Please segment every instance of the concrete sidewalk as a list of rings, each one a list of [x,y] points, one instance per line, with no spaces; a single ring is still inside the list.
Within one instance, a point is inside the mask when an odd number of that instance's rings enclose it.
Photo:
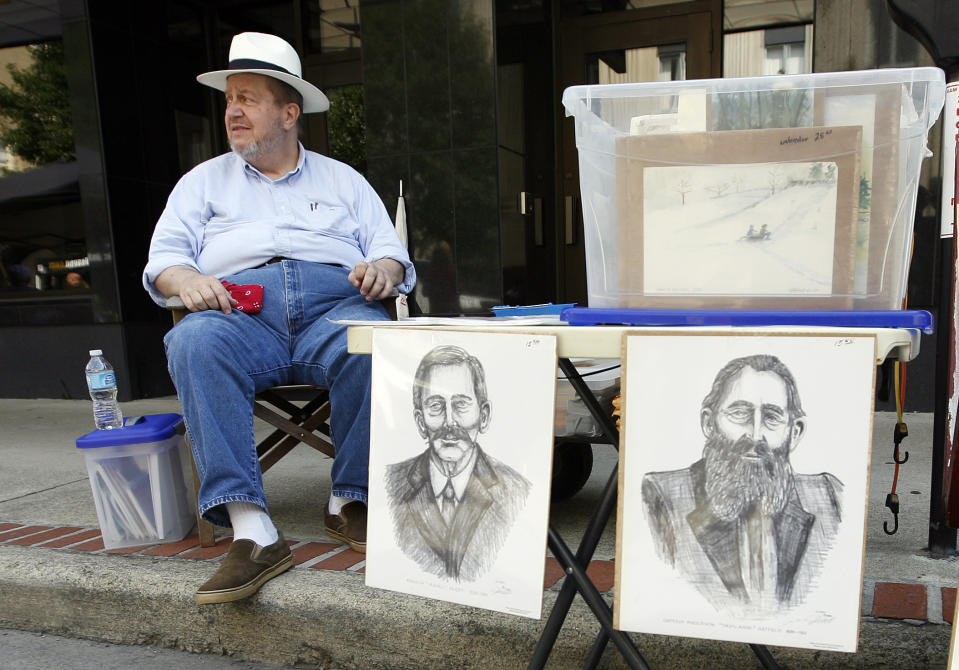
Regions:
[[[276,663],[343,670],[510,669],[526,667],[544,622],[364,587],[362,556],[324,535],[321,510],[329,494],[329,460],[302,446],[264,475],[273,518],[292,543],[298,565],[289,573],[268,583],[255,598],[238,603],[201,607],[193,603],[194,588],[214,571],[230,540],[224,538],[212,549],[198,549],[194,536],[179,543],[108,552],[103,549],[83,457],[74,446],[76,437],[92,430],[89,402],[54,400],[0,400],[0,564],[0,626],[115,642],[153,645]],[[898,488],[901,504],[898,534],[887,537],[881,523],[892,518],[884,504],[892,476],[892,413],[876,414],[859,652],[853,655],[771,647],[775,660],[790,668],[946,668],[959,564],[955,558],[932,558],[926,552],[932,424],[932,415],[907,415],[910,436],[902,443],[911,456],[901,470]],[[748,645],[635,634],[634,639],[652,668],[760,668]],[[611,446],[596,446],[593,475],[582,493],[552,507],[551,521],[574,549],[617,455]],[[600,627],[578,597],[547,668],[580,668]],[[611,598],[615,540],[611,521],[589,568],[592,579]],[[179,411],[175,397],[124,403],[126,415]],[[548,559],[543,616],[548,614],[564,577],[553,559]],[[614,650],[608,649],[600,668],[626,667]]]

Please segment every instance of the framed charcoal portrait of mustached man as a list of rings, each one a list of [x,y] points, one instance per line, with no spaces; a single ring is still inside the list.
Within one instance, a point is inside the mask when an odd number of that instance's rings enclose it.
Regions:
[[[368,534],[366,584],[370,586],[535,618],[541,615],[553,439],[556,364],[556,336],[518,333],[391,328],[374,330],[372,350],[372,404]]]
[[[616,570],[615,626],[621,630],[849,652],[856,650],[860,609],[876,357],[875,337],[852,333],[741,331],[716,333],[648,331],[624,336],[624,386]]]

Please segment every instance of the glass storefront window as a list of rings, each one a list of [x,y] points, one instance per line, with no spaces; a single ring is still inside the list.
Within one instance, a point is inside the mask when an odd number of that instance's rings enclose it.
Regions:
[[[306,5],[307,38],[310,52],[335,53],[361,48],[360,23],[360,0],[310,0]]]
[[[769,28],[724,34],[723,77],[741,77],[777,74],[804,74],[812,72],[813,24],[783,28]]]
[[[739,31],[746,29],[779,25],[808,23],[814,21],[815,0],[724,0],[724,32]]]
[[[226,63],[233,36],[239,33],[248,31],[270,33],[281,37],[296,48],[298,44],[297,36],[297,24],[293,0],[257,0],[253,2],[222,3],[216,12],[217,35],[217,48],[214,52],[215,64]]]
[[[0,209],[0,298],[21,297],[27,292],[88,291],[90,278],[79,192],[72,119],[61,40],[53,40],[31,45],[0,49]]]
[[[330,157],[348,164],[358,171],[365,174],[366,170],[365,113],[362,84],[356,84],[327,89],[326,93],[330,100],[330,107],[327,117],[327,126],[329,153]]]
[[[815,5],[814,0],[724,0],[724,13],[723,77],[742,77],[781,74],[805,74],[812,72],[813,25]]]
[[[67,93],[62,42],[53,41],[34,45],[0,49],[0,62],[3,72],[0,76],[0,137],[8,157],[4,168],[5,172],[21,172],[50,162],[75,158],[70,107]]]
[[[622,11],[643,9],[687,2],[692,0],[621,0],[617,2],[609,2],[605,0],[562,0],[562,13],[564,17],[571,17],[615,11]]]
[[[615,50],[587,55],[585,81],[589,84],[601,84],[684,80],[686,76],[686,47],[685,42],[667,45]]]

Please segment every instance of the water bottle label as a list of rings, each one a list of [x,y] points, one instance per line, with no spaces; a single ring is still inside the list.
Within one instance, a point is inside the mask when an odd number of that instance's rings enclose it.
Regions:
[[[116,386],[115,375],[114,371],[104,371],[106,372],[91,373],[87,374],[88,389],[92,391],[110,389]]]

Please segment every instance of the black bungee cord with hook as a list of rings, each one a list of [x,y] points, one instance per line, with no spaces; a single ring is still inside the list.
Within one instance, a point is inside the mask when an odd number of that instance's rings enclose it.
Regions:
[[[904,456],[900,457],[900,445],[902,441],[908,434],[908,429],[906,423],[902,419],[905,390],[905,363],[898,362],[894,363],[895,394],[897,415],[897,422],[894,428],[894,448],[893,452],[894,468],[893,480],[890,493],[887,495],[885,505],[893,513],[893,526],[890,531],[887,520],[883,522],[883,530],[888,535],[893,535],[898,531],[899,499],[896,490],[899,474],[900,465],[908,461],[909,453],[904,451]],[[900,369],[902,376],[900,381]]]

